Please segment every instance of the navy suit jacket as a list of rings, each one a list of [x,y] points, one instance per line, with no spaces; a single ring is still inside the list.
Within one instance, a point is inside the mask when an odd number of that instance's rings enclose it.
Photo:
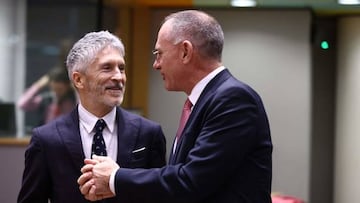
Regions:
[[[22,186],[18,198],[18,203],[47,203],[49,198],[54,203],[79,203],[88,202],[80,192],[77,180],[81,174],[80,170],[84,163],[85,156],[83,150],[79,128],[79,120],[77,107],[72,112],[43,126],[34,129],[30,143],[25,153],[25,167]],[[166,164],[165,157],[166,150],[165,139],[161,128],[158,124],[117,107],[116,118],[118,130],[118,147],[117,162],[121,167],[134,168],[146,168],[161,167]],[[112,198],[100,202],[121,202],[123,201]],[[146,146],[145,150],[133,153],[134,150],[142,148]]]
[[[207,203],[211,202],[218,203],[271,203],[272,155],[272,144],[267,116],[260,98],[256,92],[248,86],[234,78],[228,70],[224,70],[212,79],[201,94],[193,109],[179,141],[175,153],[170,158],[169,165],[161,168],[148,170],[140,169],[127,169],[121,168],[116,172],[115,183],[116,194],[124,199],[137,202],[172,203],[182,202],[187,203]]]

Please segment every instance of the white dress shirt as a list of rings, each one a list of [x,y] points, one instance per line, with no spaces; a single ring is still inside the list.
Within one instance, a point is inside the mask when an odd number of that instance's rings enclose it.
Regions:
[[[94,133],[95,135],[94,127],[99,118],[92,114],[83,107],[80,102],[78,106],[79,118],[79,126],[81,139],[84,152],[86,158],[91,158],[91,151],[93,139]],[[107,156],[111,158],[115,161],[117,160],[117,154],[118,144],[117,133],[116,112],[116,108],[112,108],[114,109],[101,118],[105,121],[106,125],[103,131],[103,135],[106,147]]]

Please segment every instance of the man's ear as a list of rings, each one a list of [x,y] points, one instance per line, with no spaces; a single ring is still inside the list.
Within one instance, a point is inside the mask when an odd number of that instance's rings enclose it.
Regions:
[[[72,79],[74,86],[78,89],[82,89],[84,86],[84,79],[83,74],[82,74],[79,72],[76,71],[72,73]]]
[[[187,63],[191,60],[193,52],[193,46],[191,42],[187,40],[184,40],[181,45],[182,58],[183,62],[184,63],[186,64]]]

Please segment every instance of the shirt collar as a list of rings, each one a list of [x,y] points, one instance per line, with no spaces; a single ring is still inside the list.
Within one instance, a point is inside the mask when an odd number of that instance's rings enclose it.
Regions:
[[[211,72],[196,84],[192,90],[190,95],[188,97],[191,102],[193,105],[193,107],[199,98],[202,92],[205,88],[208,83],[218,74],[223,70],[226,68],[224,66],[220,66]]]
[[[80,122],[82,122],[84,127],[87,132],[87,133],[91,133],[98,119],[102,119],[97,117],[88,111],[79,103],[78,108]],[[105,122],[107,127],[111,133],[113,133],[115,124],[116,114],[116,107],[114,107],[110,112],[103,117],[102,118]]]

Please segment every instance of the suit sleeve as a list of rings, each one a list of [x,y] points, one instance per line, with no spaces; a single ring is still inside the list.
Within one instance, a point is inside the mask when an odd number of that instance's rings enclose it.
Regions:
[[[35,203],[33,202],[42,203],[48,203],[49,193],[51,187],[50,180],[46,163],[45,158],[45,153],[43,149],[42,144],[38,135],[34,129],[30,143],[25,153],[25,167],[23,175],[22,185],[18,197],[18,203]]]

